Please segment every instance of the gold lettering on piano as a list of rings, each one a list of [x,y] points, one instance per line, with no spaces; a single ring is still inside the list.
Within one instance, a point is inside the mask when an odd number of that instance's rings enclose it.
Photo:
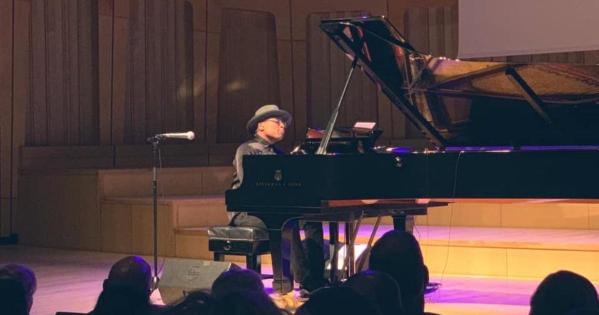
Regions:
[[[282,172],[282,170],[276,170],[274,176],[275,181],[279,182],[282,181],[283,177]]]
[[[257,187],[273,187],[271,188],[280,187],[302,187],[302,183],[300,182],[256,182],[255,185]]]

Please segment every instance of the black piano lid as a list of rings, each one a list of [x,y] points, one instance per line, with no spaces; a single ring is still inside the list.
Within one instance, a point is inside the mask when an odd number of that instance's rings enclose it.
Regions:
[[[541,146],[548,147],[571,146],[599,146],[599,66],[545,63],[541,64],[514,64],[499,62],[462,61],[441,57],[434,57],[416,51],[385,17],[360,17],[322,21],[320,27],[344,52],[350,59],[358,58],[358,64],[371,80],[377,84],[397,108],[439,148],[458,147],[503,147]]]

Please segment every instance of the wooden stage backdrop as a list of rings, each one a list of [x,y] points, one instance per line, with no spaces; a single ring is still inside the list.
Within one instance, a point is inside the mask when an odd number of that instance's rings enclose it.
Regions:
[[[0,236],[10,235],[18,213],[19,174],[51,169],[94,169],[144,167],[150,166],[150,148],[144,143],[147,137],[156,133],[171,131],[194,130],[198,136],[194,142],[168,145],[164,163],[171,166],[208,166],[229,165],[235,146],[246,139],[245,123],[259,105],[275,102],[293,114],[295,120],[285,144],[287,148],[302,138],[307,127],[323,127],[340,92],[349,66],[348,61],[317,28],[320,19],[353,15],[387,15],[419,50],[439,55],[455,56],[457,52],[457,0],[81,0],[0,0]],[[374,120],[384,131],[383,142],[423,145],[422,137],[363,74],[358,74],[352,84],[339,120],[340,125],[350,125],[357,120]],[[599,60],[598,52],[581,52],[503,58],[512,61],[552,61],[597,64]],[[35,199],[40,196],[23,196],[20,198]]]

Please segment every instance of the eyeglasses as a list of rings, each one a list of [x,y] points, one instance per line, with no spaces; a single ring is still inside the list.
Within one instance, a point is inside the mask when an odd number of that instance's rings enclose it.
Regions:
[[[266,121],[272,122],[278,125],[283,127],[284,128],[286,127],[286,123],[283,121],[279,119],[275,118],[271,118],[266,120]]]

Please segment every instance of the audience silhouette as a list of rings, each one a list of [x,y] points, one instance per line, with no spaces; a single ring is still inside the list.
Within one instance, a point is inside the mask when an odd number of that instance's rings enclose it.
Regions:
[[[583,308],[595,309],[599,308],[599,302],[596,289],[590,281],[581,275],[568,271],[563,270],[548,275],[538,286],[531,299],[530,315],[563,315],[570,311]]]
[[[419,315],[424,313],[424,292],[429,279],[428,269],[425,265],[419,244],[415,237],[410,233],[393,230],[386,233],[374,244],[370,253],[369,264],[370,269],[387,273],[396,280],[401,291],[401,298],[405,313],[408,315]]]
[[[375,243],[370,253],[369,264],[371,269],[357,273],[339,286],[321,288],[311,293],[309,299],[295,311],[295,315],[327,315],[331,314],[356,315],[368,314],[377,315],[416,315],[429,314],[424,312],[424,291],[428,278],[428,270],[424,263],[420,246],[412,234],[398,231],[388,231]],[[128,256],[117,261],[111,268],[103,284],[103,289],[94,308],[89,314],[96,315],[150,315],[154,314],[177,315],[278,315],[290,313],[277,307],[266,291],[260,274],[248,269],[232,269],[221,274],[212,285],[211,292],[197,291],[188,293],[181,301],[165,307],[150,304],[151,284],[151,268],[145,260],[138,256]],[[530,300],[530,315],[599,315],[599,299],[596,289],[588,279],[571,271],[562,270],[547,275],[538,286]],[[28,315],[33,304],[33,296],[37,287],[37,280],[33,271],[26,266],[15,264],[0,266],[0,314]],[[57,312],[61,314],[78,314]]]
[[[255,292],[249,291],[243,292],[239,291],[230,293],[216,300],[211,315],[277,315],[286,314],[286,312],[278,308],[267,294],[263,292]]]
[[[348,287],[369,300],[372,304],[376,306],[381,315],[400,315],[404,313],[401,297],[401,291],[397,282],[388,274],[383,272],[372,270],[368,270],[356,274],[349,278],[342,286]]]
[[[169,307],[165,309],[164,314],[167,315],[199,315],[210,314],[214,301],[210,294],[206,292],[202,291],[195,291],[189,293],[180,301]]]
[[[363,296],[357,293],[349,287],[326,287],[314,291],[310,296],[309,300],[297,309],[295,315],[328,315],[333,314],[356,315],[370,314],[377,315],[381,314],[373,303]]]
[[[252,270],[246,269],[232,269],[222,273],[217,279],[216,279],[212,285],[211,293],[214,298],[218,299],[235,292],[259,292],[264,293],[264,286],[262,280],[261,275]]]
[[[33,271],[26,266],[17,264],[9,264],[0,268],[0,314],[29,314],[33,303],[33,296],[37,287],[37,280]]]
[[[574,309],[566,313],[565,315],[599,315],[599,308],[588,308],[584,307],[586,308],[580,308]]]
[[[97,315],[120,314],[152,314],[158,312],[159,308],[150,304],[149,297],[151,290],[151,269],[148,263],[142,258],[138,256],[128,256],[116,262],[112,267],[106,280],[104,280],[103,289],[99,297],[96,305],[91,314]]]

